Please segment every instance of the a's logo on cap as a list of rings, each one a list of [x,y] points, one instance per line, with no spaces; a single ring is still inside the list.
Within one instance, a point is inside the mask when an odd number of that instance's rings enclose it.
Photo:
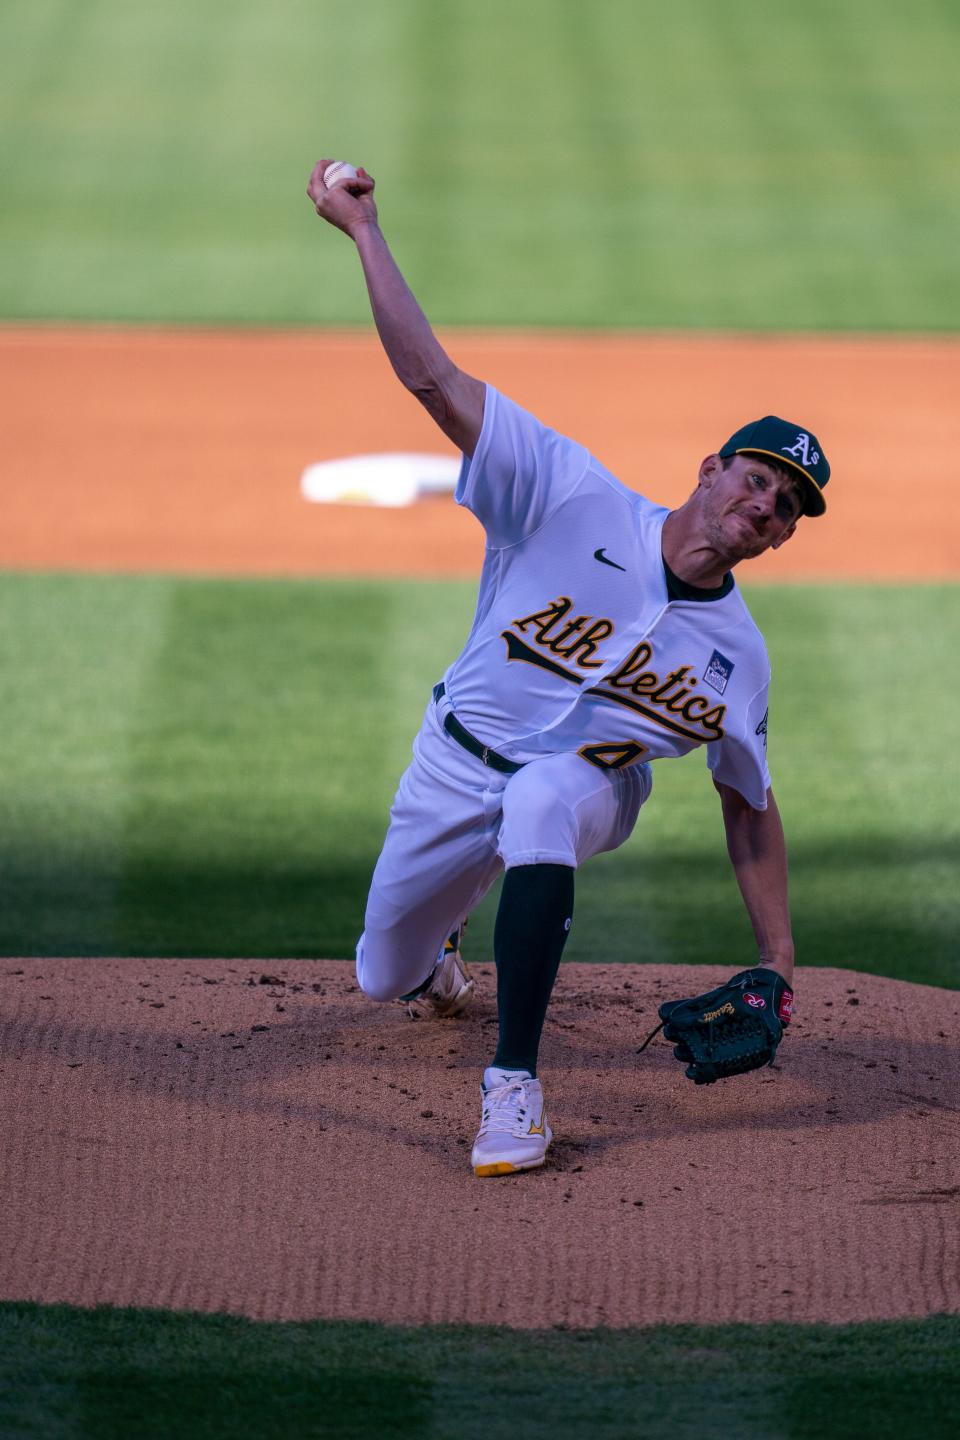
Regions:
[[[819,463],[820,455],[818,451],[810,448],[810,436],[805,432],[799,432],[793,447],[782,446],[780,452],[789,454],[800,461],[803,466],[815,466]]]

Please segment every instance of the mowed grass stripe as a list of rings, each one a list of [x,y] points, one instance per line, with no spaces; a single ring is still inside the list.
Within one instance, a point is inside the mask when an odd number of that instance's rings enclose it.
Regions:
[[[0,315],[13,318],[347,324],[368,322],[366,296],[350,246],[312,220],[302,189],[320,150],[366,163],[380,179],[384,222],[433,320],[450,324],[953,330],[960,326],[960,287],[954,262],[960,223],[955,171],[955,63],[960,16],[939,0],[848,0],[760,6],[756,0],[597,3],[419,0],[408,3],[292,0],[215,0],[131,6],[120,0],[7,0],[0,18],[0,158],[5,184],[0,240]]]
[[[161,581],[79,583],[68,577],[26,575],[0,587],[0,714],[3,718],[0,751],[0,910],[8,918],[1,923],[8,945],[28,944],[32,953],[85,953],[92,936],[116,935],[118,897],[124,862],[123,840],[131,794],[128,778],[131,736],[143,713],[143,686],[151,672],[155,650],[162,649],[170,587]]]
[[[6,739],[0,762],[3,802],[0,851],[7,901],[0,913],[0,953],[349,957],[360,927],[367,885],[385,831],[388,807],[433,683],[460,648],[469,628],[476,591],[469,582],[259,582],[9,575],[0,578],[0,682]],[[769,644],[774,670],[769,756],[789,838],[795,923],[800,960],[950,986],[959,984],[955,938],[960,931],[960,900],[951,881],[960,857],[957,751],[960,724],[944,693],[960,639],[960,587],[808,587],[753,587],[747,593]],[[653,797],[627,847],[591,862],[578,878],[576,917],[566,959],[668,963],[748,961],[753,943],[725,851],[717,800],[700,751],[677,763],[656,765]],[[478,910],[467,946],[474,958],[490,957],[495,891]]]
[[[173,1434],[203,1440],[239,1435],[357,1440],[362,1437],[412,1437],[422,1440],[576,1440],[588,1435],[619,1440],[700,1440],[704,1435],[732,1440],[899,1440],[916,1435],[935,1440],[953,1436],[959,1393],[960,1320],[955,1317],[844,1326],[659,1327],[643,1331],[532,1331],[461,1327],[400,1328],[358,1323],[267,1324],[220,1316],[7,1304],[0,1306],[0,1425],[8,1436],[54,1439],[81,1434],[88,1440],[153,1440]]]
[[[409,757],[410,738],[396,725],[396,717],[426,700],[404,694],[404,674],[413,659],[419,677],[428,657],[415,651],[418,626],[412,613],[408,633],[397,633],[406,613],[402,589],[374,585],[200,584],[171,583],[170,624],[145,690],[126,778],[131,797],[123,843],[122,902],[116,920],[120,953],[347,955],[356,939],[357,907],[386,826],[386,802]]]

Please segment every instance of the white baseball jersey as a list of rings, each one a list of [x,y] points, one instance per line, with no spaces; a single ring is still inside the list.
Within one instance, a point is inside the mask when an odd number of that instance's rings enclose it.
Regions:
[[[755,809],[764,809],[770,780],[766,759],[766,724],[770,670],[764,641],[735,585],[716,599],[670,599],[661,551],[661,531],[669,511],[626,488],[582,446],[550,429],[489,386],[482,430],[474,456],[463,463],[455,499],[476,514],[486,530],[487,543],[475,619],[464,650],[443,677],[457,719],[481,741],[517,762],[573,750],[602,769],[684,754],[702,744],[715,779],[738,790]]]

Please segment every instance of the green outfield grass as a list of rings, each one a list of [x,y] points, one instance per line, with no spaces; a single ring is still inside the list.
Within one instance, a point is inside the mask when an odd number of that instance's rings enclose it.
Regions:
[[[0,953],[290,957],[351,955],[391,798],[430,688],[466,637],[475,591],[470,582],[257,582],[29,575],[0,575],[0,705],[4,735],[0,761]],[[960,587],[775,587],[746,591],[770,648],[775,673],[770,735],[770,759],[790,841],[796,932],[801,960],[951,986],[960,984],[956,938],[960,930],[957,712],[946,699],[960,646]],[[749,930],[726,856],[716,798],[701,753],[655,766],[654,794],[630,843],[614,855],[597,857],[580,877],[567,960],[738,963],[752,954]],[[489,957],[495,891],[478,911],[467,945],[473,958]]]
[[[0,317],[347,324],[367,321],[367,303],[350,245],[314,220],[303,193],[310,165],[323,152],[365,163],[378,177],[385,228],[435,322],[528,325],[954,330],[960,327],[960,192],[956,184],[956,81],[960,10],[939,0],[681,0],[523,0],[365,0],[165,0],[163,6],[120,0],[6,0],[0,12]]]
[[[173,1435],[196,1440],[224,1440],[228,1437],[410,1440],[603,1440],[914,1440],[953,1440],[960,1397],[960,1320],[952,1318],[844,1326],[675,1326],[636,1331],[514,1331],[475,1327],[392,1327],[353,1323],[258,1324],[228,1317],[8,1304],[0,1306],[0,1429],[12,1440],[33,1436],[48,1440],[164,1440]]]

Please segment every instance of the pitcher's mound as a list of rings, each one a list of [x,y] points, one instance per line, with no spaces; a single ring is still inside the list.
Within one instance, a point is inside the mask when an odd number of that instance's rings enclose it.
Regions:
[[[3,1088],[2,1298],[185,1308],[277,1319],[360,1318],[391,1322],[477,1322],[542,1327],[779,1320],[839,1322],[960,1310],[959,994],[840,971],[809,970],[798,975],[798,1016],[773,1068],[704,1088],[690,1085],[662,1039],[637,1056],[661,1000],[696,993],[727,976],[715,968],[564,965],[545,1033],[541,1070],[555,1141],[543,1171],[479,1181],[469,1169],[469,1150],[479,1117],[478,1075],[492,1053],[495,1018],[492,968],[476,967],[481,998],[464,1020],[410,1023],[400,1008],[367,1002],[346,963],[85,960],[1,961]]]

